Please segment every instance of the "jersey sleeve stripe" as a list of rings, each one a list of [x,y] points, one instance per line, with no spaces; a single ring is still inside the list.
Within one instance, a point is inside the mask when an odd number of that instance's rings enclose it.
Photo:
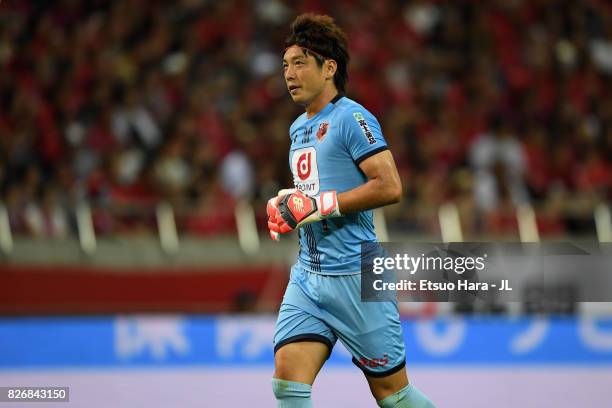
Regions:
[[[383,151],[388,150],[388,146],[383,146],[378,148],[377,148],[366,153],[361,156],[357,159],[354,162],[358,165],[366,159],[374,155]]]

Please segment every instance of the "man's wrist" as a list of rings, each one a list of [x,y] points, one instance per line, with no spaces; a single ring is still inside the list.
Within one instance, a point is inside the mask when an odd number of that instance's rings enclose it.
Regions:
[[[340,212],[337,198],[337,194],[335,190],[330,191],[326,191],[322,192],[319,196],[314,197],[317,203],[318,211],[319,215],[322,219],[329,218],[338,217],[342,216],[341,212]]]

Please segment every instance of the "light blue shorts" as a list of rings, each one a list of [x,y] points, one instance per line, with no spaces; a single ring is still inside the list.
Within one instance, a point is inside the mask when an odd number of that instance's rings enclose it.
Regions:
[[[317,341],[326,344],[329,348],[330,353],[338,338],[351,353],[355,364],[369,376],[384,377],[401,370],[405,365],[405,350],[397,302],[361,302],[361,275],[324,275],[307,272],[298,265],[294,265],[291,271],[290,279],[280,309],[274,337],[274,351],[289,343],[304,341]]]

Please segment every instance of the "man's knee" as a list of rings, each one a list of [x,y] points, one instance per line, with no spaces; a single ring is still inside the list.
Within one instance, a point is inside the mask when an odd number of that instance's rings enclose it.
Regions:
[[[275,369],[274,378],[312,384],[315,378],[325,361],[329,349],[323,343],[307,342],[301,343],[296,343],[288,344],[278,349],[275,355]]]
[[[377,384],[375,390],[372,390],[375,397],[383,395],[388,396],[397,392],[406,386],[406,384],[399,386],[395,383],[391,382],[382,382]]]
[[[292,354],[290,349],[280,349],[275,355],[275,368],[274,377],[278,379],[288,380],[300,382],[309,382],[310,377],[313,376],[308,368],[308,364],[301,364],[297,363],[296,357],[293,352]]]
[[[289,356],[286,355],[281,349],[275,354],[274,363],[275,368],[274,377],[281,379],[291,379],[292,375],[295,370],[289,360]]]
[[[367,379],[372,393],[376,400],[381,400],[399,391],[408,385],[408,379],[405,368],[401,368],[400,370],[392,374],[381,377],[366,374]]]

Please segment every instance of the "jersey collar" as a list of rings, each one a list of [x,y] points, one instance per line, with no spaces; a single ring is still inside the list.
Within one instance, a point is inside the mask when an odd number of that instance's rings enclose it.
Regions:
[[[341,93],[338,93],[330,102],[331,104],[335,104],[337,102],[342,98],[345,96]]]
[[[305,119],[308,121],[311,121],[317,119],[322,115],[329,113],[335,106],[335,105],[338,101],[344,97],[344,95],[340,93],[338,93],[325,107],[316,114],[310,118]]]

